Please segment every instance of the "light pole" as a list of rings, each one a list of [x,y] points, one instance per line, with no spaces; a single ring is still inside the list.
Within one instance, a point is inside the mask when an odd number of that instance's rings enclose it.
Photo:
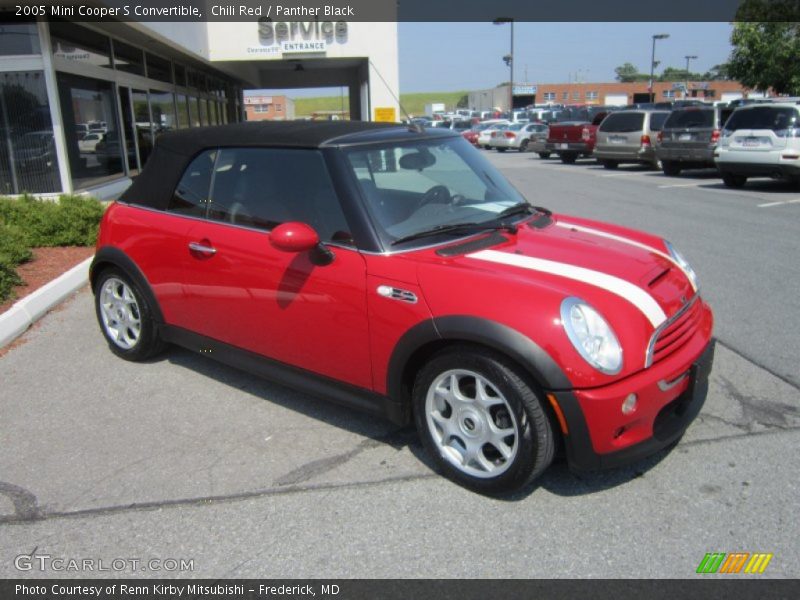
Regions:
[[[655,52],[656,40],[667,39],[669,36],[669,34],[653,34],[652,37],[652,53],[651,58],[650,81],[649,92],[650,90],[650,101],[653,102],[655,97],[654,90],[654,71],[656,62],[655,61]]]
[[[685,55],[686,63],[686,79],[684,91],[684,99],[688,98],[689,71],[690,60],[698,59],[698,56],[694,55]]]
[[[514,54],[514,22],[513,18],[507,17],[498,17],[492,23],[496,25],[501,25],[506,23],[510,23],[510,53],[502,58],[510,68],[509,112],[513,114],[513,100],[514,72],[513,68]]]

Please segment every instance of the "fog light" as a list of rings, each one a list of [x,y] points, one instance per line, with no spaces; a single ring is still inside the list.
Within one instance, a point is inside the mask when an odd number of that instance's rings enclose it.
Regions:
[[[627,396],[623,402],[621,407],[622,413],[627,415],[632,413],[636,410],[637,404],[637,395],[634,393],[632,393]]]

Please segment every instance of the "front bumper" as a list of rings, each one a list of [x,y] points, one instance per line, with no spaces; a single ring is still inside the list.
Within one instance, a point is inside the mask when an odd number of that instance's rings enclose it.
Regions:
[[[568,462],[571,469],[580,472],[621,466],[637,461],[658,451],[679,439],[701,410],[708,392],[708,377],[713,364],[715,341],[712,337],[699,355],[683,372],[666,380],[637,381],[623,392],[619,389],[576,390],[552,392],[566,419],[568,434],[564,436]],[[623,417],[619,409],[620,402],[630,391],[639,394],[641,407],[628,417]],[[599,413],[590,409],[593,405],[605,413],[604,418],[598,417]],[[608,418],[608,411],[617,411],[619,419]]]

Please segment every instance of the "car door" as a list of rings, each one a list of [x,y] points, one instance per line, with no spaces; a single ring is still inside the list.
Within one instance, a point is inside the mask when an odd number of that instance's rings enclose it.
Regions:
[[[222,148],[216,158],[206,218],[193,223],[187,235],[185,264],[186,310],[197,333],[300,368],[366,388],[372,386],[366,304],[366,265],[362,256],[351,244],[348,227],[320,153],[314,150],[253,148]],[[336,242],[333,260],[325,265],[313,251],[294,253],[280,251],[270,244],[270,230],[280,223],[298,220],[314,227],[323,242]]]

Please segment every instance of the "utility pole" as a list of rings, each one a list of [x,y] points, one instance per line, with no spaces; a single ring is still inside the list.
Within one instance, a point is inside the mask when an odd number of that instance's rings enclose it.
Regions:
[[[689,73],[689,69],[690,61],[699,58],[695,55],[685,55],[686,63],[686,79],[684,91],[684,99],[688,98]]]
[[[653,34],[652,37],[652,51],[651,58],[650,81],[650,85],[649,89],[650,93],[650,101],[653,102],[655,97],[654,90],[654,72],[656,63],[655,58],[655,48],[657,40],[666,39],[669,37],[669,34]]]

